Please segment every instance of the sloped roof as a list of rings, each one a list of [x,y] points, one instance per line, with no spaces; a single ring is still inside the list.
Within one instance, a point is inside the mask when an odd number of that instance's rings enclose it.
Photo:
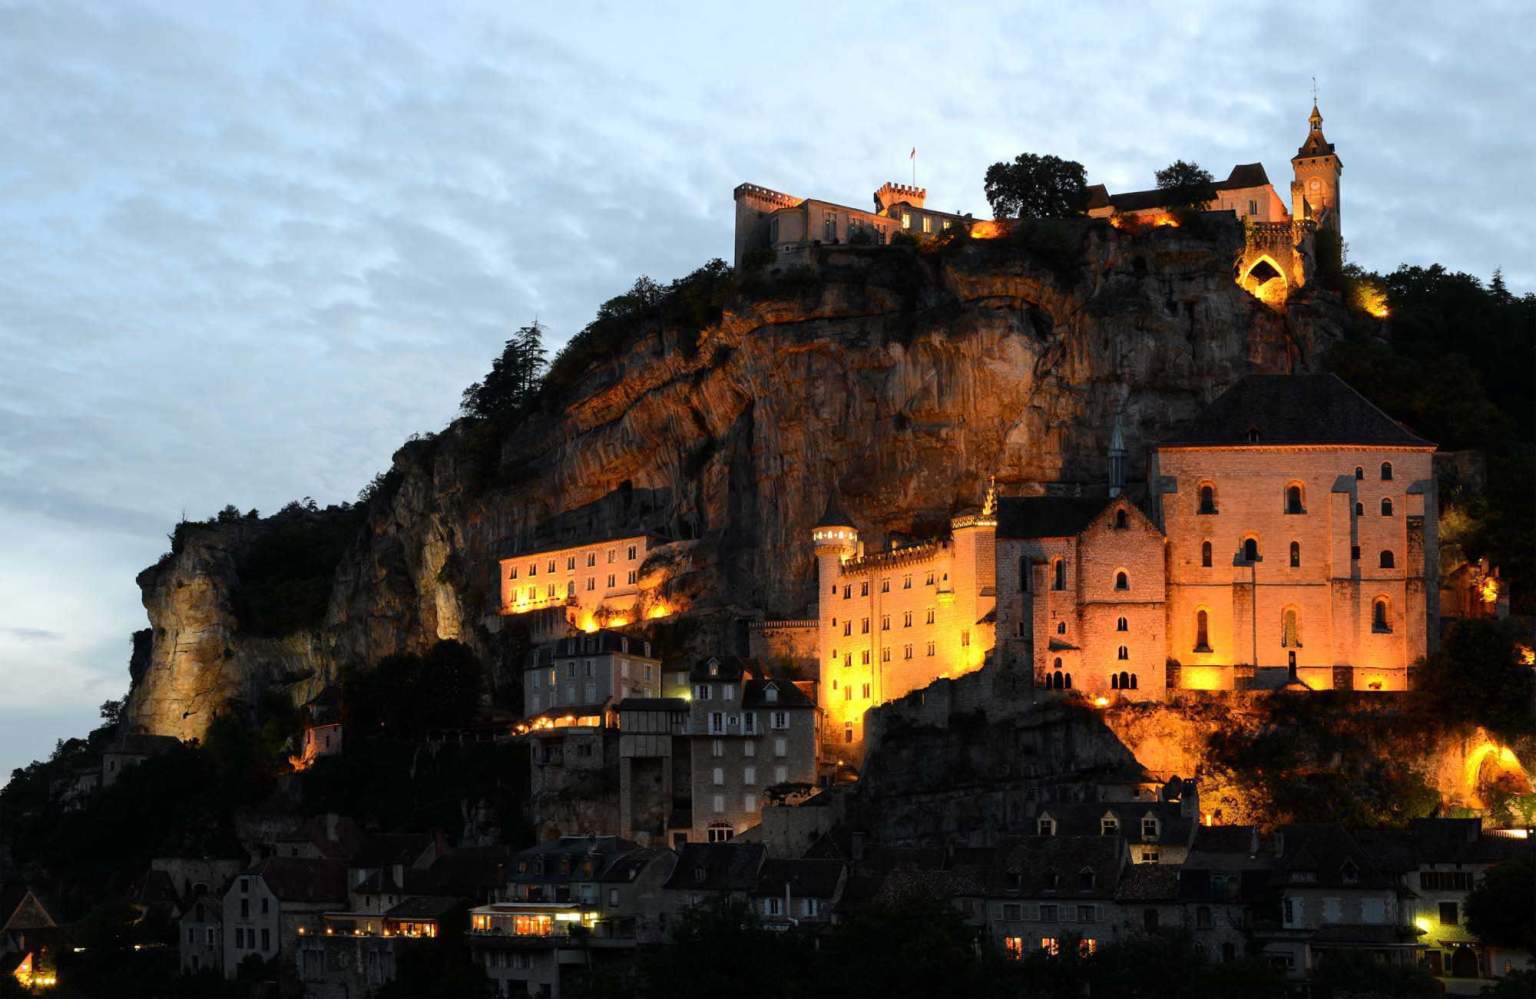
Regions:
[[[996,536],[1002,538],[1026,538],[1071,537],[1081,532],[1110,501],[1108,497],[1086,498],[1047,497],[1003,497],[998,500]]]
[[[988,882],[988,895],[1012,894],[1028,897],[1052,896],[1063,899],[1108,897],[1112,895],[1120,878],[1123,864],[1123,841],[1117,836],[1057,836],[1026,837],[1012,841],[999,849]],[[1092,888],[1084,888],[1079,877],[1085,869],[1093,874]]]
[[[639,849],[634,842],[614,836],[564,836],[520,852],[513,859],[508,879],[520,883],[560,883],[598,880],[603,872],[617,857]],[[590,872],[584,869],[589,862],[591,867]]]
[[[297,902],[344,901],[347,897],[345,865],[337,861],[274,857],[263,861],[248,873],[261,878],[279,900]]]
[[[1137,211],[1167,207],[1183,199],[1183,191],[1162,188],[1109,194],[1105,185],[1093,185],[1087,188],[1089,210],[1110,206],[1119,211]],[[1214,192],[1245,189],[1269,185],[1270,181],[1261,162],[1235,165],[1225,180],[1213,182],[1209,188]]]
[[[744,687],[742,702],[743,708],[769,708],[788,709],[815,708],[815,703],[796,684],[789,680],[755,679],[747,682]],[[768,691],[770,687],[776,692],[777,698],[774,702],[768,700]]]
[[[423,883],[430,885],[433,893],[482,898],[487,890],[505,885],[515,851],[507,846],[487,846],[483,847],[460,847],[440,857],[423,874]]]
[[[1158,447],[1314,444],[1395,446],[1433,449],[1433,444],[1404,428],[1334,374],[1310,375],[1248,375],[1208,405],[1184,429],[1160,443]]]
[[[1115,895],[1116,901],[1160,901],[1173,900],[1178,897],[1180,868],[1174,865],[1144,863],[1129,865],[1122,873]]]
[[[695,662],[690,672],[692,681],[726,681],[739,679],[752,671],[750,665],[739,657],[732,655],[707,656]],[[717,667],[715,672],[711,674],[711,663]]]
[[[680,711],[685,712],[689,710],[689,703],[686,699],[676,697],[664,698],[651,698],[627,697],[616,706],[620,712],[631,711],[667,711],[671,712]]]
[[[821,517],[813,527],[817,528],[824,527],[854,527],[852,520],[841,508],[835,489],[829,496],[827,505]]]
[[[756,843],[723,842],[685,844],[679,854],[678,863],[663,887],[668,890],[685,891],[731,891],[750,892],[755,887],[766,856],[766,846]]]
[[[465,900],[457,897],[443,896],[415,896],[404,900],[385,913],[385,918],[389,919],[410,921],[421,920],[437,920],[450,916],[457,910],[467,908]]]
[[[760,896],[783,896],[787,889],[792,896],[830,899],[835,896],[846,867],[840,860],[802,859],[798,860],[768,860],[763,864],[754,893]]]

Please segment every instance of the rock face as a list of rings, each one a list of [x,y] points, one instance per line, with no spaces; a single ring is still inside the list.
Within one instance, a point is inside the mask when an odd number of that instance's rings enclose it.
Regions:
[[[1049,239],[1004,238],[926,254],[900,247],[822,249],[814,273],[745,285],[718,321],[699,330],[643,323],[554,403],[507,431],[468,421],[398,451],[388,486],[371,502],[365,530],[338,566],[324,626],[263,646],[231,629],[227,548],[240,539],[214,536],[139,578],[155,635],[151,666],[130,699],[129,718],[149,731],[196,735],[221,700],[293,669],[328,678],[344,665],[454,637],[487,652],[495,643],[495,557],[504,545],[585,538],[641,528],[691,540],[689,598],[696,611],[761,611],[771,616],[801,616],[811,604],[814,572],[808,534],[834,488],[872,546],[895,534],[922,533],[980,498],[990,475],[1006,493],[1104,482],[1109,428],[1122,412],[1133,477],[1144,470],[1145,446],[1245,373],[1307,370],[1337,335],[1342,314],[1335,299],[1305,290],[1277,313],[1233,283],[1244,240],[1239,226],[1206,223],[1204,233],[1166,227],[1136,236],[1086,221],[1049,229]]]

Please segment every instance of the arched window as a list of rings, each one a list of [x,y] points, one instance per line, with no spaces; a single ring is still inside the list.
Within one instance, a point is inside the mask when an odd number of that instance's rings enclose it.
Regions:
[[[1123,571],[1117,571],[1115,578],[1115,590],[1129,590],[1128,574]]]
[[[1130,689],[1138,689],[1138,680],[1136,674],[1130,674]]]
[[[1250,537],[1244,539],[1242,548],[1243,556],[1243,560],[1248,563],[1255,563],[1259,558],[1259,550],[1256,538]]]
[[[1389,517],[1393,516],[1393,506],[1391,498],[1382,498],[1380,506],[1381,517]]]
[[[1119,675],[1111,673],[1111,685],[1112,689],[1119,689]]]
[[[1380,552],[1379,568],[1391,569],[1395,567],[1395,560],[1393,552],[1389,550],[1384,550]]]
[[[1282,648],[1301,648],[1299,637],[1299,616],[1296,608],[1286,608],[1282,616]]]
[[[1249,426],[1247,433],[1247,438],[1250,443],[1257,443],[1260,439],[1260,433],[1257,427],[1253,426]]]
[[[1301,563],[1301,551],[1299,542],[1291,541],[1289,548],[1289,558],[1291,567],[1300,567]]]
[[[1364,476],[1364,472],[1363,467],[1357,465],[1354,471],[1354,476],[1356,480],[1363,480]]]
[[[1064,674],[1064,689],[1072,689],[1072,679],[1069,672]]]
[[[1056,630],[1058,634],[1065,635],[1067,631],[1067,626],[1065,621],[1058,622]]]
[[[1063,689],[1063,674],[1059,669],[1052,674],[1050,685],[1051,689]]]
[[[1117,656],[1117,660],[1125,661],[1129,659],[1128,647],[1122,645],[1118,647]]]
[[[1214,486],[1207,484],[1199,487],[1199,514],[1214,514],[1218,511],[1216,507]]]
[[[1208,541],[1204,541],[1201,546],[1201,563],[1202,567],[1212,567],[1212,544]]]
[[[1379,597],[1373,602],[1372,628],[1373,632],[1384,633],[1390,632],[1389,605],[1388,600],[1384,597]]]
[[[1116,510],[1114,521],[1114,527],[1117,529],[1124,529],[1128,527],[1127,513],[1124,509]]]
[[[1364,515],[1364,506],[1363,502],[1357,502],[1355,505],[1355,514],[1358,518]]]
[[[1119,632],[1128,632],[1128,619],[1122,616],[1117,618],[1116,629]]]
[[[1208,612],[1201,608],[1196,615],[1196,638],[1194,652],[1210,652],[1208,633]]]
[[[1293,484],[1287,487],[1285,493],[1285,514],[1304,514],[1303,499],[1303,492],[1301,486]]]
[[[1393,479],[1393,470],[1390,462],[1383,462],[1380,467],[1380,479],[1383,481],[1389,481]]]
[[[1031,566],[1029,558],[1027,556],[1019,558],[1019,589],[1021,593],[1026,593],[1030,592],[1030,586]]]
[[[1064,559],[1057,558],[1053,562],[1053,589],[1060,591],[1065,590],[1067,585],[1067,567]]]
[[[1054,668],[1058,671],[1060,671],[1063,665],[1063,661],[1061,657],[1055,657],[1053,664]]]

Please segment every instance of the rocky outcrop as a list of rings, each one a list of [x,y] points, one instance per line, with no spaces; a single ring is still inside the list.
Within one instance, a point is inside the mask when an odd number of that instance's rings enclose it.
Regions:
[[[980,498],[989,475],[1007,492],[1103,482],[1110,425],[1121,412],[1134,476],[1151,441],[1246,372],[1304,370],[1336,336],[1342,314],[1335,300],[1302,292],[1280,313],[1261,304],[1233,283],[1244,240],[1236,223],[1198,232],[1167,227],[1136,236],[1086,221],[933,253],[898,247],[822,249],[814,273],[745,281],[719,321],[697,330],[654,321],[635,325],[624,342],[513,428],[462,420],[434,438],[403,446],[355,544],[338,565],[324,625],[264,650],[228,627],[229,571],[214,540],[140,577],[156,638],[152,665],[130,699],[130,717],[152,731],[195,733],[223,698],[296,666],[330,676],[340,667],[453,637],[488,652],[494,644],[495,558],[501,548],[643,528],[692,541],[690,599],[705,620],[729,620],[728,609],[798,617],[810,607],[814,561],[805,539],[834,488],[873,546],[894,534],[922,532]]]

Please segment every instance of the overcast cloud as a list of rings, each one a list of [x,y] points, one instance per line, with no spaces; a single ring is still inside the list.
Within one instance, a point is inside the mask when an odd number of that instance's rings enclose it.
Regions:
[[[909,149],[935,207],[987,214],[980,181],[987,164],[1027,150],[1076,158],[1112,190],[1151,186],[1154,170],[1181,156],[1223,175],[1235,163],[1261,159],[1284,197],[1317,76],[1326,131],[1344,161],[1342,216],[1352,259],[1372,269],[1436,261],[1486,277],[1498,266],[1516,291],[1536,286],[1531,63],[1536,24],[1528,4],[1316,4],[1043,5],[774,4],[738,16],[735,4],[156,4],[0,3],[0,619],[0,774],[91,726],[97,704],[126,690],[130,631],[145,625],[133,575],[160,555],[178,516],[206,517],[227,503],[269,511],[306,494],[323,503],[352,498],[409,433],[440,428],[512,327],[537,315],[562,340],[641,272],[666,281],[730,250],[733,185],[743,180],[862,205],[883,179],[909,180]]]

